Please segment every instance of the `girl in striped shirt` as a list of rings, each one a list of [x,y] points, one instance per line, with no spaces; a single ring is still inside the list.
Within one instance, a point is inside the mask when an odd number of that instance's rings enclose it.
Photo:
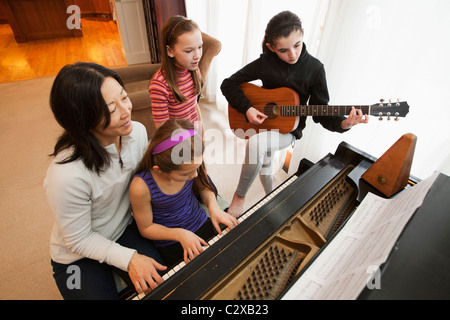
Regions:
[[[238,223],[236,218],[221,210],[217,202],[217,193],[206,174],[202,156],[204,148],[202,136],[194,130],[193,124],[187,120],[179,120],[169,119],[156,132],[144,156],[136,170],[136,174],[130,185],[130,198],[136,222],[140,232],[143,237],[153,240],[165,260],[168,269],[182,259],[187,263],[201,253],[208,240],[221,232],[220,223],[232,228]],[[200,204],[199,199],[206,205],[210,214],[210,219]]]
[[[202,88],[203,82],[199,69],[199,62],[202,56],[202,48],[203,44],[201,31],[195,22],[182,16],[175,16],[168,19],[164,25],[161,36],[161,67],[150,81],[149,90],[151,100],[153,117],[155,122],[156,130],[169,119],[187,119],[191,122],[201,121],[201,116],[197,101]]]

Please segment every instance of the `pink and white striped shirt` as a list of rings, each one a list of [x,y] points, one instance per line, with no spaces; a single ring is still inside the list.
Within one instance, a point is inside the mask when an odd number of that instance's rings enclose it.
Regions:
[[[197,100],[198,96],[195,92],[195,86],[191,74],[188,69],[177,68],[178,78],[178,86],[181,92],[188,100],[181,103],[175,99],[160,68],[151,81],[149,87],[149,91],[151,100],[153,117],[155,122],[164,122],[170,119],[188,119],[193,123],[199,120],[199,116],[197,108]]]

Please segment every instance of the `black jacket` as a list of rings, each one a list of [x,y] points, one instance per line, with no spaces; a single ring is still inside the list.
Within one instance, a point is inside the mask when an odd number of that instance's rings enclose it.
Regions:
[[[301,104],[322,105],[327,105],[329,101],[329,97],[324,67],[320,61],[308,53],[304,43],[301,55],[296,64],[291,65],[279,59],[276,53],[261,54],[259,58],[245,66],[230,77],[224,80],[221,86],[221,91],[231,106],[243,114],[252,106],[240,88],[239,84],[261,79],[264,88],[271,89],[286,87],[293,89],[299,94]],[[346,117],[313,117],[314,122],[321,124],[326,129],[336,132],[346,132],[339,126]],[[300,117],[299,126],[291,133],[299,140],[302,136],[302,132],[306,125],[306,117]]]

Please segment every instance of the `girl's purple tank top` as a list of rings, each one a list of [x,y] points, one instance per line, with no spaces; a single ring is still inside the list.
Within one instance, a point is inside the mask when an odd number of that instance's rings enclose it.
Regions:
[[[181,228],[186,229],[195,233],[207,220],[207,216],[205,211],[201,206],[198,200],[195,196],[192,188],[194,180],[187,181],[182,189],[177,193],[172,195],[168,195],[161,191],[149,170],[138,172],[135,176],[142,178],[146,183],[150,191],[151,199],[151,203],[153,214],[153,222],[169,228]],[[167,246],[176,243],[175,241],[161,240],[154,240],[156,246]]]

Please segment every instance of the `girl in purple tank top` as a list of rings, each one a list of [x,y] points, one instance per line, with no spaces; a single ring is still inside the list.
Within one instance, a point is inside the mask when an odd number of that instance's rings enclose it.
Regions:
[[[204,146],[202,135],[196,132],[192,123],[187,120],[170,120],[158,129],[137,169],[130,186],[130,198],[135,219],[140,232],[145,237],[154,241],[169,268],[182,259],[187,263],[201,253],[209,238],[221,233],[220,222],[232,229],[238,222],[234,217],[221,210],[217,202],[217,194],[206,173],[202,157]],[[210,219],[199,203],[199,198],[207,207],[210,214]]]

